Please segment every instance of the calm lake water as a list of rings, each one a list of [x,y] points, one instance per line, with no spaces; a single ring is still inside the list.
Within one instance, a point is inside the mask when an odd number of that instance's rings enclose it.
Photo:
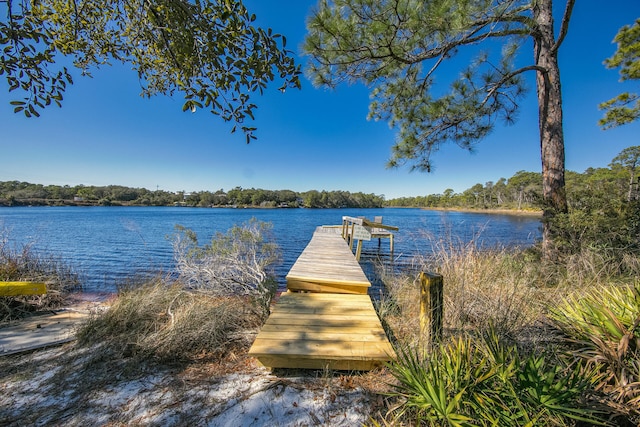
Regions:
[[[82,274],[85,292],[111,292],[122,279],[133,274],[153,271],[172,272],[174,268],[172,238],[177,224],[196,231],[201,244],[207,243],[216,232],[224,233],[234,225],[245,223],[253,218],[272,223],[276,240],[281,249],[283,262],[276,270],[281,287],[285,282],[284,277],[309,241],[317,226],[341,224],[342,216],[365,217],[383,216],[383,223],[400,227],[395,237],[394,266],[407,266],[415,255],[430,253],[432,242],[445,239],[463,243],[473,241],[484,248],[499,245],[529,246],[540,238],[540,220],[534,217],[492,214],[450,212],[395,208],[375,209],[224,209],[152,207],[0,207],[0,239],[4,238],[9,247],[20,248],[27,243],[36,251],[57,256]],[[377,240],[365,242],[363,264],[365,271],[370,277],[372,260],[382,255],[388,262],[389,248],[388,239],[383,239],[379,250]]]

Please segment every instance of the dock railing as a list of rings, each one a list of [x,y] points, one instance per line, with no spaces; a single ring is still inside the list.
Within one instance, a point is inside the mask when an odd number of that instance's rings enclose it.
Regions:
[[[362,242],[370,240],[373,238],[388,238],[390,241],[390,253],[392,254],[394,250],[394,235],[392,231],[399,231],[398,227],[381,223],[381,217],[380,222],[368,220],[364,217],[358,217],[342,216],[342,236],[348,243],[351,250],[353,251],[354,240],[358,241],[356,248],[356,258],[359,262],[362,250]]]

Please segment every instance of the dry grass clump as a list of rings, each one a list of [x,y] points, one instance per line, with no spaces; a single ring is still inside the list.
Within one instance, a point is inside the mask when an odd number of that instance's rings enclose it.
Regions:
[[[617,284],[628,283],[640,275],[640,257],[629,255],[615,262],[604,252],[592,247],[566,258],[560,263],[553,265],[543,263],[534,249],[522,250],[506,248],[479,249],[473,242],[467,243],[447,241],[432,242],[432,253],[416,258],[413,262],[417,270],[441,274],[444,282],[444,329],[451,333],[466,331],[483,332],[490,324],[501,337],[516,341],[535,339],[530,333],[540,328],[540,321],[545,320],[548,309],[568,295],[587,293],[592,290]],[[384,311],[389,315],[386,321],[391,325],[395,335],[408,343],[417,342],[419,330],[418,324],[420,295],[418,273],[412,273],[396,276],[382,272],[389,295],[382,305]],[[544,335],[546,331],[537,331]]]
[[[235,348],[248,346],[250,340],[245,331],[256,328],[260,322],[259,316],[251,309],[242,297],[214,297],[185,290],[181,284],[167,283],[160,279],[155,279],[141,286],[122,291],[104,313],[90,320],[86,326],[80,330],[78,337],[81,344],[86,345],[101,343],[111,353],[111,357],[133,357],[156,360],[164,362],[178,362],[205,358],[218,359],[226,355]]]
[[[422,271],[442,274],[444,283],[444,328],[451,333],[466,331],[483,331],[491,324],[499,335],[512,338],[525,328],[536,322],[545,311],[545,304],[554,299],[560,289],[547,287],[532,270],[536,266],[526,263],[521,256],[505,249],[479,250],[471,245],[460,247],[441,247],[430,257],[423,257],[415,261]],[[419,312],[420,290],[418,274],[395,277],[388,277],[384,279],[392,303],[387,302],[387,306],[396,305],[397,311],[387,319],[398,338],[407,343],[417,343],[419,338]]]
[[[63,303],[66,295],[72,291],[80,288],[80,282],[79,275],[71,267],[54,256],[35,253],[28,244],[19,249],[14,249],[8,245],[6,236],[0,236],[0,281],[21,281],[44,282],[47,287],[47,294],[41,295],[10,297],[0,297],[0,323],[18,319],[26,316],[35,311],[60,307]]]
[[[592,287],[597,286],[609,285],[613,283],[627,283],[640,276],[640,257],[636,253],[628,252],[620,256],[603,248],[591,247],[584,247],[579,252],[570,255],[562,260],[562,265],[557,270],[560,274],[559,282],[570,284],[572,289],[581,289],[589,291]]]
[[[193,231],[180,227],[174,241],[174,253],[177,264],[179,282],[168,282],[159,278],[143,283],[134,283],[120,293],[108,311],[90,322],[79,334],[81,343],[90,344],[109,342],[108,347],[115,357],[138,357],[168,362],[210,358],[218,360],[235,349],[248,347],[247,331],[258,327],[268,316],[270,302],[277,285],[270,273],[272,265],[278,258],[277,246],[267,238],[269,225],[254,220],[242,226],[235,226],[225,234],[218,233],[207,245],[200,245]]]

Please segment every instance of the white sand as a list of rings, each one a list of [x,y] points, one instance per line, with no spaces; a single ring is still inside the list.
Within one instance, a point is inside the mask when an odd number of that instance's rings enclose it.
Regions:
[[[299,372],[297,376],[278,377],[259,365],[252,359],[248,359],[231,373],[218,376],[208,373],[206,364],[195,364],[181,371],[150,372],[127,380],[126,372],[117,370],[123,364],[109,364],[111,380],[93,379],[86,371],[90,369],[104,370],[106,366],[95,366],[90,363],[92,350],[78,348],[72,343],[63,346],[20,355],[6,356],[0,359],[0,425],[7,426],[43,425],[51,426],[141,425],[174,426],[356,426],[369,422],[372,409],[381,398],[356,387],[344,385],[350,382],[338,376],[312,377]]]

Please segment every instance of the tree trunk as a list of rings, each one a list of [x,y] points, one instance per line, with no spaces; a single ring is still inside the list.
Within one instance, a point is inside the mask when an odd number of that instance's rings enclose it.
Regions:
[[[539,109],[539,120],[541,151],[544,207],[543,220],[543,256],[548,259],[553,257],[552,233],[549,221],[555,214],[567,212],[567,205],[565,189],[565,161],[562,104],[560,73],[555,46],[554,25],[552,11],[552,0],[539,0],[534,2],[533,10],[536,29],[533,35],[534,43],[534,50],[536,65],[541,68],[536,75],[536,80]]]
[[[635,168],[631,168],[630,173],[630,178],[628,195],[628,199],[627,199],[629,202],[635,199],[635,192],[637,191],[636,187],[635,172]]]

